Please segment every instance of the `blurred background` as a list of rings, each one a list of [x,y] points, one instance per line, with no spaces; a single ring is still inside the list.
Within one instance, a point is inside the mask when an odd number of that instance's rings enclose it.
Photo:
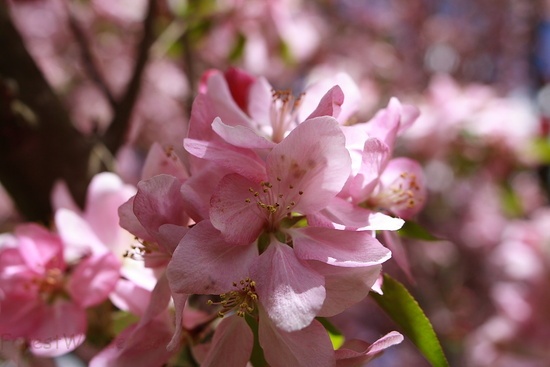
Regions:
[[[103,170],[116,171],[127,183],[137,183],[146,153],[153,142],[173,146],[185,161],[182,143],[193,100],[198,91],[203,73],[210,69],[241,68],[254,75],[267,77],[273,87],[301,92],[307,84],[330,76],[346,81],[346,72],[357,85],[361,94],[360,109],[349,122],[366,121],[393,96],[420,109],[420,118],[400,137],[397,154],[418,159],[424,167],[429,193],[424,209],[414,220],[420,229],[409,238],[401,237],[411,267],[406,272],[391,261],[385,269],[405,283],[431,320],[452,366],[546,367],[550,365],[550,293],[550,211],[547,206],[550,189],[550,0],[56,0],[5,0],[0,7],[0,231],[10,231],[17,222],[30,220],[48,223],[51,219],[50,193],[55,180],[64,179],[77,199],[82,203],[90,177]],[[369,299],[333,320],[347,335],[372,341],[396,327]],[[412,345],[407,342],[392,348],[370,366],[428,366]]]

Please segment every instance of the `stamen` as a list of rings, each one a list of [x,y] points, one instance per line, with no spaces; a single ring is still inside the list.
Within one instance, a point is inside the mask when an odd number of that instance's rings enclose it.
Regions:
[[[164,151],[165,151],[165,155],[168,156],[166,157],[174,161],[178,160],[177,159],[177,157],[175,153],[175,148],[171,145],[170,145],[166,147]]]
[[[417,181],[416,175],[408,172],[402,172],[399,177],[400,181],[393,184],[393,185],[382,191],[374,197],[368,200],[368,203],[383,209],[395,208],[402,209],[413,209],[422,199],[416,196],[420,188]]]
[[[134,260],[143,261],[146,255],[150,255],[154,253],[159,251],[158,244],[146,241],[135,237],[135,239],[139,244],[134,244],[130,246],[130,250],[126,250],[122,257],[129,258]]]
[[[253,201],[256,203],[255,207],[259,214],[266,222],[265,228],[269,231],[276,231],[279,226],[282,219],[286,217],[292,217],[294,208],[295,208],[304,192],[301,189],[297,194],[301,195],[296,197],[296,193],[288,192],[288,190],[294,190],[294,185],[288,185],[288,189],[284,189],[279,183],[283,181],[279,176],[274,186],[270,181],[264,181],[260,182],[261,191],[257,191],[252,187],[248,188],[248,192],[252,193],[254,198],[249,197],[244,200],[247,205]],[[287,195],[295,199],[290,201]]]
[[[272,99],[273,99],[270,111],[270,116],[272,131],[272,140],[275,142],[279,142],[283,140],[287,131],[291,130],[291,125],[293,124],[298,125],[298,112],[304,95],[303,93],[296,97],[293,96],[290,90],[276,91],[278,90],[272,90]]]
[[[46,270],[45,274],[41,276],[36,276],[23,283],[24,290],[30,291],[32,289],[38,292],[38,293],[45,301],[50,302],[54,300],[56,296],[65,294],[64,287],[65,283],[64,274],[62,270],[58,268],[51,268]]]
[[[223,308],[218,313],[218,317],[223,317],[227,314],[234,311],[238,316],[243,317],[247,314],[252,314],[256,308],[255,305],[257,302],[258,298],[255,287],[256,286],[256,282],[247,277],[239,282],[239,284],[233,281],[233,286],[238,289],[219,295],[221,301],[217,302],[210,300],[206,301],[208,305],[219,305]]]

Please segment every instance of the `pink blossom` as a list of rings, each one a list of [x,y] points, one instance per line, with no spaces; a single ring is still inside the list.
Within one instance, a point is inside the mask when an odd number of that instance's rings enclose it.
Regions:
[[[309,115],[299,115],[302,96],[294,97],[290,91],[275,91],[264,77],[254,78],[238,70],[233,70],[225,75],[213,70],[204,77],[202,91],[195,101],[190,122],[189,139],[194,139],[212,141],[220,141],[218,134],[223,140],[240,147],[259,148],[269,148],[273,146],[269,141],[278,143],[294,128],[301,122],[306,119],[325,115],[337,117],[344,98],[342,91],[337,85],[329,89],[321,99],[308,102]],[[224,134],[225,126],[237,128],[238,134]],[[214,129],[214,135],[210,124],[217,118],[221,120]],[[230,137],[243,139],[240,144],[233,144]],[[242,138],[242,133],[253,138],[252,142]],[[268,140],[263,142],[252,135],[257,135]]]
[[[219,294],[231,291],[231,282],[250,277],[255,282],[258,297],[271,321],[283,331],[290,332],[305,329],[320,312],[327,315],[337,313],[365,296],[378,275],[381,263],[389,258],[390,252],[367,232],[341,231],[331,228],[292,228],[294,217],[320,211],[338,194],[349,174],[349,154],[345,147],[344,137],[336,121],[330,117],[319,117],[304,121],[267,154],[266,161],[257,160],[257,165],[246,170],[226,175],[221,180],[211,199],[210,218],[195,225],[180,242],[168,267],[168,276],[173,292],[189,294]],[[357,287],[347,301],[336,288],[354,276],[363,277],[368,285]],[[335,271],[334,267],[364,270]],[[222,157],[215,155],[210,158],[221,161]],[[317,262],[325,263],[326,267],[316,266]],[[229,167],[232,162],[222,161]]]
[[[412,106],[402,104],[396,99],[392,97],[387,108],[380,110],[369,122],[356,124],[348,127],[342,127],[346,138],[346,146],[350,152],[352,160],[352,174],[344,192],[350,196],[357,204],[371,195],[392,156],[395,143],[398,134],[410,127],[418,115],[418,110]]]
[[[278,230],[283,219],[293,212],[305,214],[314,213],[326,206],[327,202],[338,194],[349,174],[349,155],[344,145],[344,137],[335,120],[328,117],[321,117],[305,121],[292,131],[290,135],[272,149],[266,158],[266,162],[258,161],[257,169],[225,176],[221,181],[211,200],[211,209],[210,214],[212,222],[224,235],[229,242],[248,243],[256,239],[263,230],[274,231]]]
[[[175,177],[163,174],[155,176],[147,180],[139,181],[137,194],[130,199],[119,208],[121,226],[127,229],[140,239],[140,244],[135,245],[126,254],[131,257],[145,260],[145,267],[162,267],[168,263],[177,245],[186,232],[189,219],[185,212],[184,204],[180,192],[181,182]]]
[[[371,197],[366,201],[370,206],[387,211],[402,218],[410,219],[422,209],[426,200],[427,191],[422,168],[418,162],[408,158],[396,158],[389,161],[384,171],[380,176],[379,183]]]
[[[233,310],[237,312],[223,318],[215,331],[212,342],[207,353],[201,362],[201,366],[215,366],[223,364],[239,366],[244,366],[250,358],[253,345],[253,334],[244,318],[254,313],[257,322],[259,343],[263,350],[265,358],[269,365],[275,367],[308,365],[325,366],[333,366],[335,360],[330,340],[323,326],[315,319],[309,326],[297,331],[289,332],[279,329],[271,320],[264,309],[256,293],[255,282],[246,277],[240,282],[235,284],[233,290],[221,295],[221,314],[229,313]]]
[[[93,178],[88,188],[84,212],[74,203],[64,184],[58,184],[53,193],[53,203],[56,210],[55,215],[56,226],[64,242],[68,246],[68,250],[74,252],[77,257],[90,252],[99,253],[110,251],[121,257],[132,241],[132,236],[119,226],[118,207],[126,201],[129,197],[135,193],[135,188],[129,185],[124,184],[119,177],[111,173],[100,173]]]
[[[330,90],[337,84],[345,97],[340,103],[340,110],[336,117],[340,124],[345,125],[352,120],[352,116],[357,112],[364,102],[358,87],[349,74],[340,71],[330,70],[316,72],[312,73],[309,77],[309,82],[301,102],[299,113],[299,119],[304,120],[314,111],[320,101],[326,94]]]
[[[64,354],[76,348],[84,341],[87,324],[85,309],[98,304],[105,300],[114,288],[119,276],[119,263],[111,253],[107,253],[89,256],[74,264],[65,262],[61,238],[38,225],[26,224],[16,228],[14,235],[7,245],[2,244],[0,252],[0,288],[4,296],[0,301],[2,316],[0,323],[0,334],[15,338],[24,338],[34,354],[44,356],[55,356]]]
[[[118,176],[112,173],[101,173],[94,177],[89,186],[84,210],[79,209],[73,202],[67,191],[60,185],[54,192],[54,204],[57,208],[55,215],[56,227],[66,247],[65,254],[70,259],[77,259],[88,254],[101,255],[107,253],[112,253],[121,265],[120,276],[131,281],[138,286],[149,290],[153,289],[157,281],[157,275],[150,269],[145,267],[143,259],[137,260],[127,255],[143,251],[143,244],[137,241],[133,235],[119,225],[119,207],[127,201],[136,190],[133,186],[125,184]],[[168,238],[179,229],[168,228],[163,231]],[[158,263],[165,263],[169,260],[164,255],[154,260]],[[113,301],[119,289],[117,286],[110,296]],[[173,240],[176,244],[179,238]]]

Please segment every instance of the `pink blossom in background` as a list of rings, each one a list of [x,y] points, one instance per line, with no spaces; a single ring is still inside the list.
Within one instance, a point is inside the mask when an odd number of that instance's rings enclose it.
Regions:
[[[58,235],[48,232],[45,228],[32,224],[17,226],[13,238],[4,238],[1,245],[0,256],[0,288],[3,294],[0,304],[2,315],[0,330],[9,339],[23,338],[29,345],[32,353],[42,356],[57,356],[72,351],[84,342],[87,324],[85,309],[103,302],[113,290],[118,279],[120,264],[113,254],[107,253],[83,257],[77,262],[66,263],[63,250],[64,245]]]

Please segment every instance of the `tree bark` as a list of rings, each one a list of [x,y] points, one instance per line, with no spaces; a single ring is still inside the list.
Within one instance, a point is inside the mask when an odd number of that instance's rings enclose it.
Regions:
[[[73,126],[66,110],[48,83],[25,47],[24,41],[11,20],[7,5],[0,1],[0,45],[2,45],[2,55],[0,59],[0,181],[13,199],[20,213],[27,220],[47,222],[51,219],[52,210],[50,200],[51,190],[56,180],[65,180],[77,202],[83,204],[87,185],[94,172],[89,170],[93,141],[79,133]]]

